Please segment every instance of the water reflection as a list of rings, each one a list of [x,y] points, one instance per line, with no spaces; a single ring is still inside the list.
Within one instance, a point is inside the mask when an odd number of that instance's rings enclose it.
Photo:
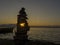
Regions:
[[[36,39],[39,40],[46,40],[54,42],[59,42],[60,44],[60,35],[59,37],[60,33],[60,28],[31,28],[29,32],[28,31],[29,39],[36,40]]]
[[[60,43],[60,28],[30,28],[30,31],[28,31],[28,38],[32,40],[45,40],[54,42],[59,43]],[[1,34],[0,33],[0,38],[7,39],[13,39],[13,35],[14,36],[16,31],[16,27],[15,26],[13,33]]]

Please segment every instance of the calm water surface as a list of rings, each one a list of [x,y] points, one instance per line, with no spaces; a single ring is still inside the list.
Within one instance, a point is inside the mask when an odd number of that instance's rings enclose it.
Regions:
[[[30,31],[28,31],[28,38],[32,40],[44,40],[51,41],[56,43],[60,43],[60,28],[30,28]],[[2,38],[5,39],[3,38],[8,39],[13,39],[14,33],[8,33],[6,34],[0,34],[0,38]],[[14,30],[16,30],[15,28]]]
[[[28,31],[29,39],[36,40],[44,40],[51,41],[56,43],[60,43],[60,28],[31,28],[29,32]]]

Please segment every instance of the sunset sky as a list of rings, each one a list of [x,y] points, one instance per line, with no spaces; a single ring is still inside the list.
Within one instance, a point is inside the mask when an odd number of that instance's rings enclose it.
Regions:
[[[29,25],[39,26],[44,25],[60,25],[60,0],[0,0],[0,24],[16,24],[17,22],[17,17],[18,13],[21,8],[21,7],[25,7],[26,8],[27,16],[29,19],[28,18]]]

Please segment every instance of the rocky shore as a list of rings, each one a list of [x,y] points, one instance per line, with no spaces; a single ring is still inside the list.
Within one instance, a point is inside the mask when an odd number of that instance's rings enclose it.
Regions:
[[[55,44],[52,42],[45,41],[33,40],[28,40],[26,43],[26,45],[60,45],[60,44]],[[0,45],[14,45],[14,40],[10,40],[4,39],[0,39]]]

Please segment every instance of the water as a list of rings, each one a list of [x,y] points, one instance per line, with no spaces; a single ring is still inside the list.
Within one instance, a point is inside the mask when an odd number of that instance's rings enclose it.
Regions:
[[[31,28],[28,34],[29,35],[29,39],[36,40],[46,40],[52,42],[59,43],[60,45],[60,28]]]
[[[28,31],[28,38],[32,40],[44,40],[53,42],[58,43],[60,44],[60,28],[30,28],[30,31]],[[9,33],[5,34],[0,34],[0,38],[7,39],[13,39],[14,33]],[[16,27],[14,30],[16,31]]]

